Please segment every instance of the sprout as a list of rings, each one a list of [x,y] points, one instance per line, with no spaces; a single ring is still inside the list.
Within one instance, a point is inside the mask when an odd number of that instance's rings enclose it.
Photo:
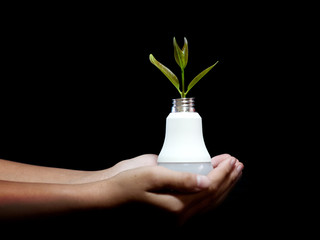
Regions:
[[[184,44],[182,49],[181,50],[177,43],[175,38],[173,38],[174,52],[174,56],[175,60],[181,69],[181,91],[180,89],[180,85],[179,80],[173,72],[154,58],[155,57],[151,54],[150,53],[149,58],[152,64],[153,64],[168,78],[178,91],[181,96],[181,98],[185,98],[187,94],[199,80],[211,70],[219,61],[217,61],[211,66],[207,68],[197,75],[189,84],[186,91],[185,88],[184,69],[186,68],[188,61],[188,43],[186,38],[184,38]]]

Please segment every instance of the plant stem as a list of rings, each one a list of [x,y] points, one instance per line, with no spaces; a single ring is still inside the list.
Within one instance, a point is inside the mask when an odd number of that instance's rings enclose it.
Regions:
[[[185,87],[184,74],[184,70],[182,67],[181,71],[182,79],[182,92],[181,97],[184,98],[185,98],[186,94],[185,93]]]

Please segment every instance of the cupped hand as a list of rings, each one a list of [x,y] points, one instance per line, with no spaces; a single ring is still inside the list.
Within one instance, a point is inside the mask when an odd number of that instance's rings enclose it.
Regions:
[[[214,169],[206,176],[183,172],[177,172],[156,165],[157,155],[144,155],[128,160],[123,161],[115,165],[112,169],[112,176],[108,182],[112,184],[114,190],[116,188],[115,202],[117,205],[132,201],[141,202],[153,205],[172,213],[176,214],[180,223],[183,223],[196,214],[205,212],[219,205],[224,199],[242,174],[243,164],[233,157],[228,154],[219,155],[211,159]]]

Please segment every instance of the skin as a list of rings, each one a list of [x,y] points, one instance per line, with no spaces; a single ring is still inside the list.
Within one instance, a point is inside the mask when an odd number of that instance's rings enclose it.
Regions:
[[[157,165],[157,155],[147,154],[131,159],[122,161],[110,168],[98,171],[80,171],[65,169],[52,168],[23,164],[5,160],[0,160],[0,219],[14,219],[24,217],[37,216],[92,209],[108,209],[124,205],[131,202],[139,202],[155,206],[176,215],[179,223],[183,224],[194,215],[208,211],[218,206],[226,197],[242,174],[243,164],[228,154],[223,154],[212,158],[213,170],[206,176],[173,171]]]

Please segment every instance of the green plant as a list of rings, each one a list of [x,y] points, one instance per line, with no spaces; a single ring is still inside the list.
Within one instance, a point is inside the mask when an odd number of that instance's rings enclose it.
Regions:
[[[188,62],[188,43],[186,38],[184,38],[184,44],[182,49],[181,50],[177,43],[175,37],[173,38],[174,52],[174,56],[175,60],[180,67],[181,69],[181,80],[182,86],[180,91],[180,85],[179,80],[175,74],[165,66],[155,59],[153,55],[151,53],[149,56],[151,63],[155,65],[171,82],[176,88],[180,94],[181,98],[185,98],[187,94],[198,81],[212,69],[219,61],[217,61],[211,66],[207,68],[197,75],[189,84],[186,91],[185,90],[185,82],[184,71]]]

